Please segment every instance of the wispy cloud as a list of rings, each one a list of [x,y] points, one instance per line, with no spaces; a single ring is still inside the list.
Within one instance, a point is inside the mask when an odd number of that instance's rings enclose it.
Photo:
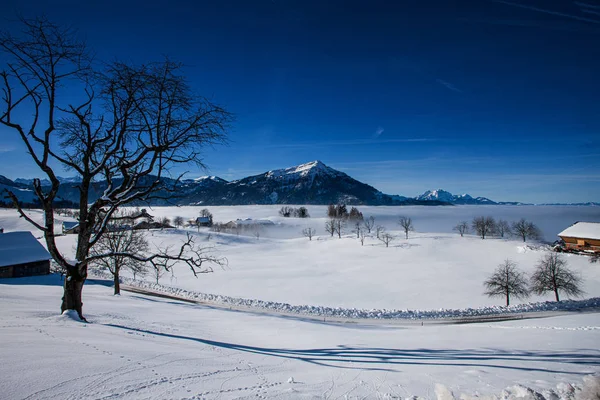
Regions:
[[[600,11],[600,5],[591,4],[582,2],[577,2],[576,0],[575,4],[580,7],[583,8],[591,9],[595,9]]]
[[[450,90],[460,93],[462,93],[462,91],[456,87],[456,86],[449,82],[438,78],[436,80],[437,84],[438,83]]]
[[[377,138],[384,132],[384,128],[380,127],[378,127],[374,133],[373,138]]]
[[[490,0],[496,3],[504,4],[515,7],[551,15],[560,16],[571,19],[586,22],[597,24],[600,24],[600,20],[588,18],[580,16],[562,12],[550,10],[529,5],[502,0]]]
[[[581,11],[585,13],[591,14],[595,15],[600,16],[600,10],[582,9]]]
[[[14,147],[6,146],[0,146],[0,153],[10,152],[14,150],[16,149]]]

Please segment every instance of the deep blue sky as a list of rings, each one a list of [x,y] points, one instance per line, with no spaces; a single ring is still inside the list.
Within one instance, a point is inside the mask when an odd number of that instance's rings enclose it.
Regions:
[[[390,1],[293,1],[289,0],[132,2],[128,1],[48,1],[3,0],[0,13],[10,19],[18,11],[29,17],[44,12],[51,20],[77,28],[100,60],[122,59],[136,62],[160,60],[164,54],[185,63],[190,81],[200,93],[227,107],[236,117],[228,145],[206,150],[205,160],[210,171],[190,171],[189,178],[208,174],[234,179],[317,159],[385,192],[413,196],[434,188],[504,200],[539,202],[600,201],[600,0],[562,1],[537,0],[503,1],[418,0]],[[24,155],[22,146],[12,133],[0,127],[0,174],[12,177],[34,177],[37,173]],[[16,25],[5,19],[1,25],[10,29]]]

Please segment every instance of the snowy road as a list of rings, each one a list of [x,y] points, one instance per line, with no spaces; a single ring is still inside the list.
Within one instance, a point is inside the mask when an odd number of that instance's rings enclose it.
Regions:
[[[121,285],[121,290],[144,295],[209,306],[216,309],[241,311],[268,316],[285,316],[293,318],[343,324],[380,325],[391,325],[410,326],[430,324],[462,324],[509,321],[532,319],[547,318],[568,315],[573,313],[584,314],[600,313],[600,307],[591,307],[582,301],[582,308],[569,311],[538,311],[532,310],[525,312],[502,313],[485,315],[475,315],[469,316],[414,319],[398,318],[394,319],[358,318],[347,318],[294,313],[283,310],[237,305],[228,305],[202,300],[195,300],[171,294],[128,285]]]

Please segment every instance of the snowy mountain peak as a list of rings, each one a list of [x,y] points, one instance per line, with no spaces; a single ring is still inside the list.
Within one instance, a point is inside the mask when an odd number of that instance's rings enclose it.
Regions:
[[[198,183],[206,181],[211,181],[224,182],[226,181],[221,178],[216,176],[201,176],[201,177],[190,179],[192,181]]]
[[[303,177],[320,175],[337,176],[343,174],[327,166],[322,162],[316,159],[315,161],[284,169],[273,170],[266,173],[267,177],[271,177],[275,178],[282,177],[290,178],[295,176],[296,177]]]
[[[329,172],[329,173],[335,171],[328,167],[322,162],[317,160],[286,169],[287,174],[299,173],[303,176],[310,173]]]
[[[429,190],[418,196],[414,199],[425,201],[439,201],[454,204],[496,204],[495,202],[489,199],[484,197],[480,197],[474,198],[468,194],[454,195],[447,191],[441,189]]]
[[[451,193],[447,191],[440,189],[433,190],[429,190],[416,198],[419,200],[434,200],[446,202],[452,202],[455,200],[455,196]]]

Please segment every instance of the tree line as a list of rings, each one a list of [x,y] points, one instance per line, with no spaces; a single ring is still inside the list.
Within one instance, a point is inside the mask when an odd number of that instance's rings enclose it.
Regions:
[[[532,222],[522,218],[518,221],[510,223],[502,219],[495,220],[492,216],[479,216],[474,218],[470,224],[466,221],[459,222],[453,229],[458,232],[461,236],[470,232],[470,229],[483,239],[490,236],[497,236],[502,238],[510,236],[519,237],[525,242],[529,239],[532,240],[540,239],[542,237],[541,232],[537,226]]]

